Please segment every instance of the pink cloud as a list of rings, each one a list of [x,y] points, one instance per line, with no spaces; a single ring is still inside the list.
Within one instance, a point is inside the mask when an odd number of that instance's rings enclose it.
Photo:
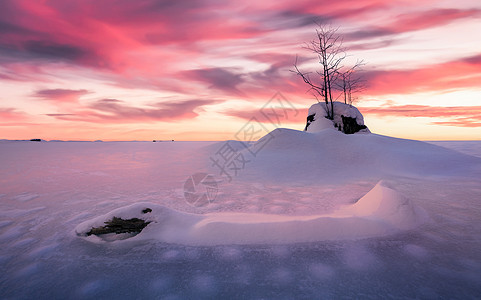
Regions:
[[[48,116],[63,120],[88,122],[97,123],[123,123],[130,122],[134,123],[139,122],[172,121],[186,119],[192,119],[198,116],[197,110],[201,109],[204,105],[210,105],[221,102],[220,100],[197,100],[177,101],[156,103],[146,107],[137,107],[129,105],[120,100],[114,99],[103,99],[95,102],[87,107],[76,110],[69,113],[57,113],[47,114]]]
[[[156,103],[145,106],[136,105],[134,97],[125,101],[106,99],[82,106],[78,99],[88,94],[88,90],[77,90],[68,85],[55,89],[34,90],[46,83],[50,86],[78,78],[102,85],[102,93],[114,88],[116,96],[121,89],[147,89],[185,99],[196,99],[201,95],[250,101],[254,106],[267,102],[278,90],[294,102],[304,101],[308,105],[315,100],[306,93],[307,88],[300,78],[289,72],[294,62],[296,51],[305,40],[307,32],[312,33],[314,19],[349,26],[362,24],[371,17],[390,16],[376,27],[361,28],[348,33],[347,41],[352,41],[356,50],[378,49],[400,42],[399,33],[439,27],[456,21],[473,19],[480,17],[480,9],[436,8],[435,1],[386,0],[362,0],[328,1],[310,0],[290,1],[284,0],[246,1],[241,4],[235,1],[109,0],[50,0],[46,1],[4,0],[0,12],[0,81],[19,81],[24,86],[32,83],[25,93],[26,101],[45,100],[45,108],[55,104],[59,113],[49,114],[52,119],[108,124],[112,123],[170,121],[195,118],[203,106],[215,103],[204,100]],[[366,94],[373,95],[412,93],[477,88],[481,79],[480,55],[441,63],[426,61],[426,65],[417,69],[405,70],[392,69],[369,71],[365,74],[369,84]],[[1,120],[18,120],[23,114],[11,107],[0,112]],[[249,119],[255,111],[226,111],[226,115]],[[304,124],[305,113],[294,121]],[[406,13],[398,14],[400,6]]]
[[[231,116],[239,118],[248,121],[254,118],[259,122],[264,123],[270,123],[282,127],[282,124],[293,123],[305,124],[307,116],[307,108],[301,109],[294,109],[286,104],[284,106],[268,107],[268,106],[256,109],[238,110],[230,110],[225,112],[225,114]]]
[[[288,7],[289,10],[323,16],[331,16],[334,18],[338,18],[349,17],[356,14],[359,18],[364,13],[374,11],[388,6],[385,0],[361,0],[355,1],[351,0],[343,1],[327,1],[305,0],[301,1],[292,2]],[[393,4],[400,1],[392,1]]]
[[[26,120],[28,115],[14,108],[0,108],[0,120],[2,123],[6,121],[8,122],[13,121],[19,121]]]
[[[241,72],[235,69],[229,68],[213,68],[197,69],[184,71],[179,75],[188,81],[194,81],[204,83],[208,89],[212,90],[220,91],[223,95],[240,97],[255,102],[266,102],[278,91],[291,95],[297,95],[301,94],[305,98],[306,87],[302,81],[293,73],[289,71],[293,66],[295,60],[295,56],[289,59],[287,55],[272,55],[271,61],[265,56],[255,56],[252,58],[270,65],[267,69],[261,71],[251,72]]]
[[[418,69],[404,70],[392,70],[366,71],[364,74],[369,87],[365,93],[371,95],[394,94],[411,93],[431,91],[440,91],[461,89],[468,88],[478,88],[481,81],[481,55],[477,55],[448,62],[439,64],[429,65]]]
[[[435,121],[431,124],[451,126],[468,127],[481,127],[481,106],[463,106],[441,107],[421,105],[403,105],[401,106],[364,107],[360,109],[363,114],[368,115],[375,115],[381,117],[388,117],[392,116],[399,117],[415,117],[438,118],[449,119],[445,121]]]
[[[131,67],[147,68],[147,64],[140,66],[130,59],[129,53],[141,50],[152,45],[166,45],[187,43],[192,44],[198,41],[251,38],[264,31],[253,21],[237,16],[216,13],[212,5],[203,1],[173,2],[169,0],[115,1],[72,0],[68,2],[55,0],[47,2],[18,1],[6,0],[0,16],[1,39],[0,43],[2,55],[12,60],[55,62],[66,62],[96,68],[107,68],[119,72]],[[156,63],[161,63],[160,58]]]
[[[208,84],[208,87],[227,92],[233,94],[243,94],[239,91],[238,86],[244,82],[242,75],[228,69],[224,68],[207,68],[205,69],[196,69],[187,71],[183,71],[181,75],[182,76],[190,80],[199,81]]]
[[[386,26],[387,27],[396,32],[403,32],[412,31],[435,27],[447,24],[456,20],[467,18],[479,18],[481,15],[481,9],[434,9],[432,10],[415,12],[407,14],[403,14],[396,17],[394,22]]]
[[[272,1],[264,3],[252,3],[240,13],[234,2],[214,3],[198,0],[184,2],[165,0],[144,0],[140,1],[118,0],[107,0],[103,1],[85,0],[35,2],[24,0],[5,0],[0,15],[0,61],[4,61],[7,68],[13,68],[13,63],[36,64],[66,63],[115,73],[111,78],[120,86],[132,87],[139,86],[153,89],[181,91],[181,85],[173,79],[182,80],[182,72],[177,65],[182,63],[187,57],[192,60],[209,50],[202,43],[209,41],[239,40],[260,37],[275,30],[287,30],[294,26],[312,25],[314,19],[336,20],[350,17],[360,18],[369,13],[378,12],[390,7],[409,4],[409,1],[392,1],[388,3],[378,0],[346,1],[301,1],[296,3],[285,1]],[[356,33],[360,35],[383,35],[443,24],[452,20],[478,15],[478,10],[438,9],[397,16],[394,22],[374,31]],[[214,66],[190,71],[189,79],[229,93],[239,93],[239,86],[244,80],[239,74]],[[273,52],[271,74],[275,72],[294,59],[294,55]],[[386,46],[379,44],[357,46],[374,48]],[[170,77],[171,81],[159,81],[151,78]],[[8,74],[0,74],[5,79],[16,78]],[[154,46],[163,46],[154,52],[148,51]],[[409,28],[402,29],[405,23],[409,23]],[[21,74],[23,70],[16,70],[15,74]]]
[[[80,97],[89,93],[90,92],[84,89],[79,90],[61,89],[45,89],[43,90],[39,90],[35,92],[33,96],[47,100],[58,102],[77,102]]]
[[[408,13],[395,16],[392,17],[393,21],[389,23],[376,27],[366,28],[350,32],[346,34],[346,38],[348,41],[357,40],[363,40],[378,37],[384,37],[385,39],[389,36],[395,36],[402,33],[438,27],[458,20],[470,18],[477,18],[481,17],[481,9],[431,9],[433,10],[419,11],[415,11]],[[384,42],[389,41],[392,43],[394,41],[388,39]],[[354,45],[361,48],[364,45]]]

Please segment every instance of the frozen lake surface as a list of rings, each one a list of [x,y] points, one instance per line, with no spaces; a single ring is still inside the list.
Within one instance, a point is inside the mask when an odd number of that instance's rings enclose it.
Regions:
[[[269,143],[254,145],[250,153],[234,142],[228,144],[244,157],[244,165],[228,177],[212,164],[226,144],[213,142],[26,142],[0,141],[0,147],[0,299],[222,299],[405,298],[477,299],[481,293],[481,142],[413,142],[374,135],[339,136],[329,131],[317,135],[288,131],[278,131]],[[263,233],[252,231],[255,242],[197,245],[183,241],[171,243],[158,238],[142,238],[144,232],[131,239],[112,242],[96,242],[78,235],[75,231],[80,224],[135,203],[149,203],[198,217],[209,215],[217,217],[226,213],[271,215],[294,219],[317,215],[330,216],[341,207],[352,205],[374,188],[380,180],[407,199],[423,214],[422,222],[412,228],[366,237],[351,237],[343,239],[324,239],[318,234],[327,228],[312,227],[303,241],[296,240],[274,243]],[[219,189],[213,202],[198,206],[190,205],[184,196],[185,181],[193,174],[203,172],[214,175]]]

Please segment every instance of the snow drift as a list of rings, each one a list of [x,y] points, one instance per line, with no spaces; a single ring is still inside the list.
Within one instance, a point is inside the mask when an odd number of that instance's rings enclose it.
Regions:
[[[424,214],[407,199],[394,190],[379,182],[372,190],[354,204],[341,207],[329,214],[313,216],[294,216],[242,213],[223,212],[213,213],[203,215],[184,213],[162,206],[150,203],[139,203],[115,210],[107,214],[85,222],[77,226],[75,230],[76,234],[92,242],[122,240],[130,237],[130,241],[139,240],[158,240],[163,242],[190,245],[251,244],[270,244],[332,240],[356,239],[390,234],[400,230],[407,230],[417,226],[423,222]],[[86,236],[92,227],[100,226],[114,217],[126,219],[139,218],[151,223],[135,237],[113,234],[94,236]],[[151,208],[151,212],[143,213],[146,208]]]
[[[392,176],[422,177],[427,176],[459,176],[479,174],[481,170],[481,159],[421,141],[396,138],[370,133],[368,128],[361,129],[364,125],[364,118],[356,107],[338,102],[333,102],[334,110],[333,120],[327,119],[326,103],[316,103],[309,108],[306,127],[304,131],[282,128],[277,128],[255,142],[227,141],[208,146],[204,150],[213,157],[227,142],[233,151],[240,152],[249,163],[235,178],[250,181],[259,181],[316,183],[320,181],[331,183],[339,183],[359,178],[378,180]],[[344,134],[347,125],[349,133],[356,129],[360,130],[354,134]],[[211,164],[210,172],[214,174],[220,172]]]
[[[412,177],[435,176],[462,176],[468,173],[481,171],[481,159],[431,144],[419,141],[395,138],[374,134],[357,134],[347,135],[333,129],[326,129],[313,133],[289,129],[278,128],[249,146],[255,149],[260,149],[249,165],[243,170],[239,177],[248,180],[259,180],[266,179],[278,181],[327,182],[343,182],[350,179],[369,178],[374,178],[378,180],[391,176],[408,176]],[[250,158],[248,149],[244,149],[244,156]]]

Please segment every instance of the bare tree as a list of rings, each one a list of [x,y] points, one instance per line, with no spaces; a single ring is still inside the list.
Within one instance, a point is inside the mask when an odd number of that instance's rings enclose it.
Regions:
[[[347,69],[342,69],[338,70],[337,79],[334,84],[336,88],[341,91],[344,98],[344,103],[352,105],[354,99],[353,94],[363,91],[365,88],[365,81],[358,75],[358,71],[366,64],[363,60],[357,60],[355,64],[351,67]]]
[[[316,98],[319,96],[323,98],[327,109],[327,118],[332,120],[334,117],[333,94],[332,90],[342,67],[341,62],[347,57],[342,47],[342,40],[340,36],[337,32],[337,28],[333,28],[329,25],[317,23],[318,27],[316,30],[317,37],[304,47],[317,55],[321,66],[321,70],[316,72],[317,81],[310,78],[309,72],[304,72],[300,71],[297,65],[297,57],[294,66],[296,70],[292,70],[301,77],[305,83],[310,86],[310,91],[312,91]]]

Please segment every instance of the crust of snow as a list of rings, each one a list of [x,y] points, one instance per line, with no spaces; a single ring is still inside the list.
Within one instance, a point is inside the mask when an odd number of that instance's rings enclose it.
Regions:
[[[329,240],[336,240],[355,239],[380,236],[414,228],[425,221],[424,214],[407,199],[396,191],[379,182],[373,189],[355,203],[351,205],[344,206],[329,214],[310,216],[295,216],[243,213],[221,212],[201,215],[180,212],[166,207],[150,203],[139,203],[117,209],[107,214],[79,224],[75,230],[75,234],[93,242],[109,242],[115,239],[110,235],[106,238],[94,236],[87,237],[86,233],[93,227],[100,226],[114,216],[124,218],[140,218],[152,222],[139,234],[129,239],[129,241],[154,240],[169,243],[192,245],[251,244],[280,244]],[[151,213],[144,214],[140,212],[147,207],[152,209]],[[119,236],[118,243],[127,241],[124,236]]]

